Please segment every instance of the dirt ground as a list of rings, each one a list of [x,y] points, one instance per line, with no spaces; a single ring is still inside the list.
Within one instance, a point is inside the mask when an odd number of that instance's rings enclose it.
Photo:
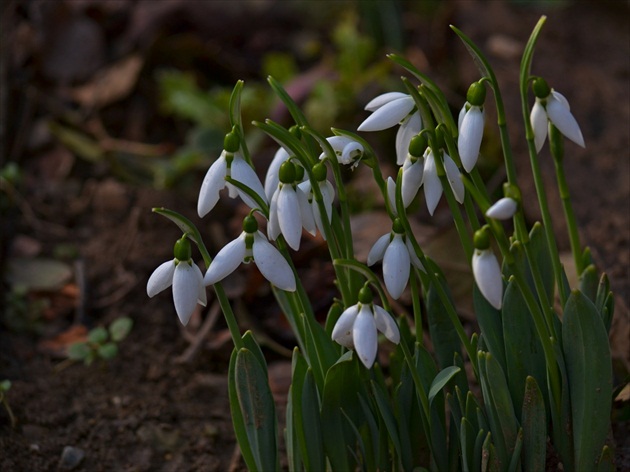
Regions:
[[[126,182],[113,173],[111,162],[81,160],[40,127],[44,118],[76,114],[92,123],[96,114],[111,147],[145,144],[163,153],[183,143],[182,126],[160,115],[154,82],[155,72],[165,65],[156,45],[165,37],[187,31],[200,39],[185,44],[200,51],[200,65],[227,85],[240,78],[256,79],[260,54],[300,35],[307,19],[278,7],[282,2],[257,2],[255,32],[242,15],[252,11],[242,2],[150,2],[75,0],[51,9],[52,2],[18,1],[2,3],[2,167],[15,161],[24,172],[19,192],[2,189],[14,205],[1,207],[0,237],[3,266],[18,257],[57,257],[68,262],[72,274],[60,289],[32,290],[26,295],[30,302],[47,302],[36,329],[13,329],[0,321],[0,379],[12,380],[8,400],[18,423],[13,429],[5,410],[0,407],[0,471],[76,471],[222,471],[243,469],[232,431],[225,376],[232,344],[220,316],[211,324],[213,300],[182,330],[174,312],[170,292],[148,300],[145,289],[148,277],[159,263],[172,258],[172,244],[181,234],[173,224],[150,212],[152,207],[165,206],[184,213],[196,222],[195,200],[203,173],[194,174],[178,191],[158,190]],[[549,17],[539,43],[533,69],[568,98],[586,139],[586,150],[567,144],[568,177],[583,242],[590,246],[599,268],[609,274],[617,302],[611,338],[617,385],[627,380],[630,367],[629,297],[630,293],[630,92],[630,12],[626,2],[539,2],[465,2],[449,2],[425,15],[414,13],[404,17],[408,57],[449,90],[455,104],[478,73],[458,39],[447,27],[452,23],[465,32],[487,52],[501,83],[510,121],[521,122],[517,74],[522,48],[541,13]],[[271,298],[250,269],[227,286],[243,326],[259,332],[272,362],[272,387],[280,402],[288,385],[286,348],[290,346],[286,328]],[[106,325],[120,316],[132,317],[135,325],[113,360],[88,366],[64,363],[64,348],[94,326]],[[69,99],[68,90],[93,83],[99,71],[133,53],[143,62],[135,85],[105,107]],[[305,285],[324,306],[334,294],[319,282],[331,269],[316,258],[310,262],[300,256]],[[226,206],[204,228],[216,243],[233,235],[243,209]],[[630,420],[613,415],[617,470],[630,470]],[[524,196],[534,194],[524,144],[518,125],[511,128]],[[559,201],[550,187],[549,194],[556,221],[562,221]],[[243,56],[228,65],[220,63],[232,49],[229,41]],[[303,252],[316,256],[322,245],[309,241]],[[542,164],[550,185],[554,177],[551,159]],[[569,249],[562,224],[557,226],[562,251]],[[531,222],[538,219],[534,206],[525,202]],[[59,249],[73,247],[74,256],[58,257]],[[8,289],[2,301],[5,312],[10,302]],[[313,33],[326,39],[325,26]],[[166,66],[181,65],[170,56]]]

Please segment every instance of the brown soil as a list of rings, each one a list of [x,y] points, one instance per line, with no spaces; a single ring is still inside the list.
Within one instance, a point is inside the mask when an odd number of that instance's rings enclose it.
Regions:
[[[24,171],[24,181],[11,209],[1,208],[0,239],[4,260],[19,255],[49,256],[62,243],[77,248],[72,277],[61,290],[28,293],[31,301],[49,301],[37,331],[0,330],[0,378],[13,381],[7,398],[18,423],[12,429],[6,411],[0,407],[0,469],[8,471],[70,470],[62,456],[65,446],[80,449],[85,456],[73,470],[90,471],[204,470],[209,472],[243,469],[235,444],[227,398],[226,370],[232,345],[221,320],[196,339],[207,311],[195,315],[188,330],[180,328],[168,293],[148,300],[145,290],[148,275],[160,263],[172,257],[171,245],[180,235],[173,224],[151,213],[151,207],[164,206],[181,211],[196,221],[194,202],[201,174],[177,192],[159,191],[120,182],[106,162],[86,163],[55,142],[38,143],[43,118],[74,112],[67,104],[67,87],[87,83],[117,55],[137,51],[145,67],[127,96],[104,107],[100,115],[111,135],[133,142],[179,143],[184,133],[171,120],[159,117],[153,73],[162,66],[183,66],[173,58],[153,57],[160,39],[181,33],[185,46],[201,50],[203,71],[229,84],[238,78],[256,78],[261,53],[300,33],[305,18],[282,12],[277,3],[266,1],[257,13],[256,32],[238,7],[224,9],[219,16],[212,2],[105,2],[82,0],[54,9],[46,2],[10,2],[3,8],[2,133],[6,138],[0,167],[16,161]],[[617,385],[629,380],[630,352],[628,311],[630,288],[630,175],[629,12],[626,2],[576,2],[554,8],[546,3],[452,2],[429,15],[409,14],[405,19],[412,59],[453,93],[454,103],[477,74],[463,47],[446,26],[453,22],[487,51],[502,84],[511,122],[521,122],[517,93],[519,53],[539,15],[549,15],[534,62],[534,70],[567,96],[585,135],[586,151],[568,144],[569,180],[583,241],[591,247],[599,268],[610,275],[617,302],[611,339]],[[287,386],[286,365],[282,360],[282,346],[290,346],[285,325],[251,269],[227,289],[244,302],[236,308],[243,324],[266,336],[266,351],[276,364],[273,389],[280,399]],[[130,316],[135,326],[114,360],[89,366],[63,364],[64,337],[72,326],[107,325],[119,316]],[[614,415],[614,437],[618,470],[630,470],[630,432],[628,419]],[[208,233],[215,240],[232,235],[242,213],[233,206],[212,219]],[[317,261],[304,266],[304,283],[315,290],[317,277],[329,269]],[[69,30],[90,36],[93,40],[58,57],[60,47],[80,40],[61,37]],[[515,153],[526,176],[528,167],[518,126],[512,126]],[[242,51],[241,59],[229,63],[219,45],[223,41]],[[561,222],[560,205],[550,187],[550,200]],[[530,178],[521,182],[525,195],[534,192]],[[569,247],[562,226],[558,226],[563,251]],[[543,168],[552,183],[553,169],[549,160]],[[313,298],[328,301],[332,294],[327,291]],[[526,204],[533,220],[537,219],[535,207]],[[317,244],[306,245],[311,254],[317,254]]]

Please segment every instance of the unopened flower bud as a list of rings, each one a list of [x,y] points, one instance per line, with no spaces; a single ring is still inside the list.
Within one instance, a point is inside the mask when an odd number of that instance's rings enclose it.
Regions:
[[[544,99],[548,97],[551,93],[551,89],[545,80],[545,79],[539,77],[534,80],[532,84],[532,88],[536,97],[540,99]]]
[[[186,261],[190,260],[192,256],[191,247],[190,243],[185,235],[181,239],[177,240],[174,246],[174,257],[179,261]]]
[[[225,135],[224,142],[224,150],[230,153],[234,153],[238,151],[240,147],[240,140],[239,136],[234,126],[231,132]]]

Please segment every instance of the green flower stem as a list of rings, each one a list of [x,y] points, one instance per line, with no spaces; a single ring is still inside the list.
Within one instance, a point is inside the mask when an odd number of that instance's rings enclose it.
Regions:
[[[550,148],[555,167],[559,193],[560,195],[570,241],[571,248],[576,268],[577,274],[581,275],[584,269],[581,247],[577,223],[570,198],[570,193],[566,178],[564,167],[564,156],[563,137],[554,125],[550,125]]]
[[[452,324],[470,360],[476,378],[479,379],[478,363],[476,353],[467,335],[456,311],[452,303],[437,276],[431,269],[429,261],[415,239],[408,220],[405,215],[399,217],[405,229],[406,236],[410,241],[416,254],[426,271],[426,274],[419,271],[416,272],[425,287],[428,287],[430,283],[434,286],[440,299],[444,306]]]
[[[458,203],[455,198],[445,171],[441,153],[437,153],[434,151],[438,148],[433,148],[435,162],[438,176],[440,179],[445,197],[452,214],[457,231],[459,235],[462,246],[466,254],[467,260],[471,260],[473,252],[472,240],[470,234],[469,234]]]
[[[250,166],[254,167],[248,147],[245,139],[245,135],[242,122],[241,107],[241,95],[244,85],[244,81],[239,79],[236,83],[229,100],[229,114],[230,124],[232,128],[236,127],[236,130],[239,136],[242,153],[246,161]]]
[[[528,102],[528,90],[530,78],[531,65],[536,41],[547,18],[543,15],[538,22],[534,29],[526,46],[521,63],[519,83],[520,87],[521,105],[531,166],[537,195],[542,216],[545,233],[551,255],[552,264],[554,275],[559,292],[562,306],[564,306],[568,296],[563,281],[562,268],[554,235],[553,228],[540,167],[534,141],[534,134],[530,119],[530,108]]]
[[[410,286],[412,301],[416,339],[421,345],[424,344],[423,339],[423,330],[422,313],[420,299],[421,298],[418,287],[419,280],[418,269],[412,266],[410,281]]]
[[[206,268],[210,266],[212,259],[201,237],[200,233],[194,224],[188,219],[176,212],[163,208],[153,208],[152,211],[166,217],[178,225],[186,235],[190,239],[197,245],[204,261]],[[238,350],[244,347],[239,327],[225,291],[220,283],[213,284],[213,286],[222,311],[236,349]]]

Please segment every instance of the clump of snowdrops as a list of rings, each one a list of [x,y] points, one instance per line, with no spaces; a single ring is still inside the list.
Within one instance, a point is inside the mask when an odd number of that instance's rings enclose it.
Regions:
[[[469,38],[453,27],[477,63],[481,77],[471,85],[459,116],[453,116],[441,88],[401,56],[388,56],[411,75],[402,79],[404,91],[381,94],[366,105],[369,115],[355,132],[332,128],[332,137],[318,134],[279,83],[270,77],[269,84],[288,109],[295,123],[288,129],[270,120],[253,124],[276,141],[279,147],[262,184],[252,163],[240,115],[241,82],[236,83],[228,111],[232,127],[225,137],[224,150],[207,172],[199,194],[198,216],[210,214],[225,190],[229,198],[239,198],[251,208],[242,225],[242,233],[211,257],[195,224],[172,210],[154,209],[180,226],[184,235],[175,243],[174,258],[161,264],[151,276],[146,289],[150,297],[172,286],[175,309],[183,325],[187,323],[197,304],[206,304],[206,287],[212,285],[235,344],[229,367],[229,396],[234,428],[247,468],[262,471],[278,470],[280,457],[275,404],[268,383],[266,361],[252,333],[241,334],[221,281],[242,264],[253,263],[267,280],[297,339],[292,361],[292,375],[283,434],[289,471],[404,470],[544,470],[548,452],[557,455],[565,470],[613,470],[609,434],[612,391],[612,372],[608,338],[614,303],[606,275],[598,276],[588,249],[582,249],[565,179],[564,138],[572,145],[586,146],[566,98],[530,70],[535,46],[545,18],[537,24],[524,51],[520,72],[520,88],[524,126],[537,197],[521,195],[499,85],[486,58]],[[467,335],[441,268],[424,253],[411,229],[407,207],[422,194],[430,214],[445,197],[474,277],[473,301],[480,332]],[[342,167],[368,166],[383,197],[392,225],[374,244],[365,263],[355,259],[347,193],[341,175]],[[292,264],[292,251],[299,251],[304,231],[325,238],[335,271],[338,296],[330,308],[324,327],[315,320],[312,305]],[[537,155],[547,140],[553,160],[579,285],[571,288],[559,256]],[[495,105],[506,176],[503,198],[492,201],[476,167],[486,122],[484,109],[490,101]],[[396,126],[397,175],[385,177],[365,134]],[[389,305],[410,286],[413,314],[394,313]],[[522,208],[538,201],[543,221],[527,226]],[[376,360],[380,342],[394,343],[383,367]],[[193,259],[192,245],[197,246],[204,263],[204,274]],[[428,326],[433,349],[424,346],[424,326]]]

